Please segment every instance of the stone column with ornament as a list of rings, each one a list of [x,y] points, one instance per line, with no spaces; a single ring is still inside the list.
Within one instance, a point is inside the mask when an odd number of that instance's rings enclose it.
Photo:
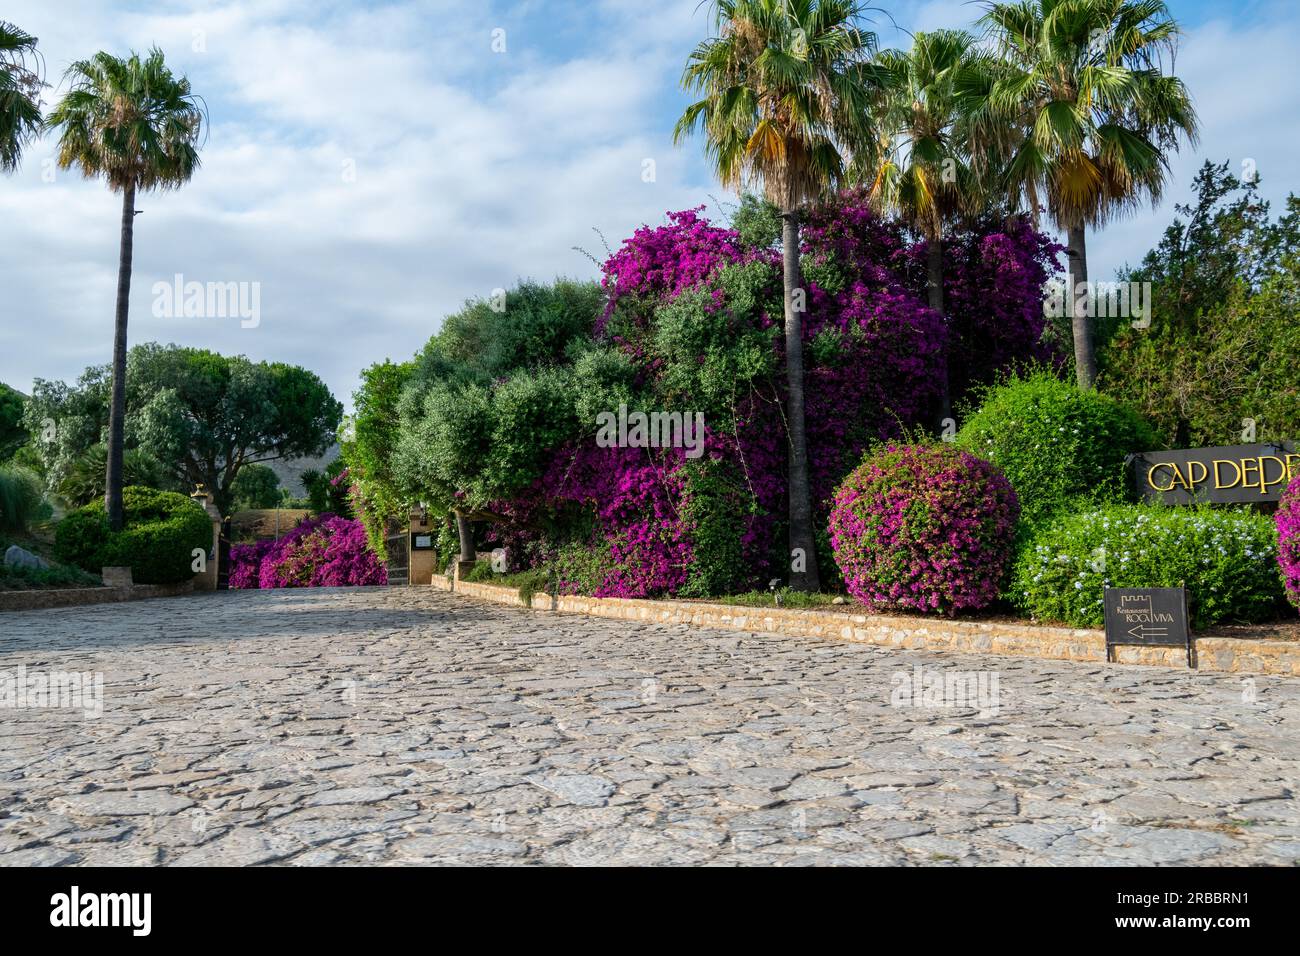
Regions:
[[[220,539],[223,518],[215,503],[214,496],[200,483],[190,497],[202,506],[212,522],[212,529],[211,547],[200,563],[197,554],[194,559],[201,569],[194,574],[193,581],[195,589],[201,591],[213,591],[217,590],[219,571]]]

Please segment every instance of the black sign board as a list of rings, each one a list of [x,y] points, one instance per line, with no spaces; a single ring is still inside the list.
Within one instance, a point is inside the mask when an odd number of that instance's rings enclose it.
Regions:
[[[1104,594],[1105,630],[1107,650],[1107,661],[1111,660],[1111,648],[1120,645],[1153,646],[1186,646],[1189,668],[1191,664],[1191,648],[1185,588],[1105,588]]]
[[[1300,474],[1300,446],[1290,441],[1280,443],[1147,452],[1133,456],[1131,462],[1138,491],[1147,500],[1176,505],[1199,503],[1277,503],[1290,481]]]
[[[415,551],[434,550],[434,544],[432,532],[413,532],[411,534],[411,550]]]

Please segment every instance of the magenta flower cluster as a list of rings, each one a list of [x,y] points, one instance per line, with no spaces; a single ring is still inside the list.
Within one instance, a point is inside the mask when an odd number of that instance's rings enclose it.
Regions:
[[[849,592],[872,609],[898,609],[951,614],[960,610],[984,608],[998,598],[1011,562],[1019,503],[1009,483],[995,466],[951,446],[890,446],[863,463],[844,480],[836,492],[829,522],[832,550]]]
[[[324,514],[303,522],[276,541],[263,541],[232,546],[229,579],[229,588],[337,587],[387,584],[386,569],[368,545],[364,527],[360,521],[345,519],[332,514]]]
[[[732,230],[715,227],[699,215],[704,206],[693,209],[667,213],[668,225],[657,227],[643,226],[604,262],[602,284],[607,294],[606,321],[622,301],[633,299],[641,306],[643,320],[647,319],[654,306],[670,300],[708,277],[721,265],[744,259],[738,234]],[[603,319],[597,331],[603,330]]]
[[[1278,560],[1288,600],[1300,609],[1300,475],[1290,482],[1281,499],[1275,518],[1279,541]]]
[[[862,192],[851,192],[808,213],[802,234],[808,306],[803,321],[807,434],[816,521],[825,529],[835,489],[873,443],[896,438],[907,428],[932,424],[947,374],[955,397],[990,379],[1015,359],[1048,358],[1038,345],[1043,329],[1042,291],[1057,248],[1021,218],[988,223],[945,240],[947,320],[926,305],[925,246],[873,213]],[[688,516],[694,493],[686,460],[675,450],[596,448],[592,437],[555,450],[543,477],[513,501],[493,503],[492,510],[513,520],[495,529],[498,542],[535,563],[552,553],[545,529],[560,516],[587,515],[593,549],[606,569],[597,596],[638,597],[678,593],[709,554],[697,545],[699,530]],[[603,265],[607,305],[597,335],[625,352],[639,370],[638,385],[653,394],[664,363],[654,350],[655,311],[698,289],[707,293],[707,313],[727,312],[736,329],[769,332],[776,370],[784,366],[781,257],[774,249],[747,249],[736,231],[714,226],[700,215],[702,207],[669,214],[665,226],[639,228]],[[731,475],[746,501],[733,502],[743,586],[764,586],[771,576],[784,577],[787,471],[783,375],[738,387],[734,405],[721,417],[709,412],[705,457]],[[945,572],[900,583],[913,597],[890,597],[902,606],[971,607],[990,599],[990,578],[997,569],[982,558],[972,570],[945,566]],[[725,265],[762,263],[768,272],[760,305],[736,308],[717,273]],[[691,408],[692,395],[675,395],[676,407]]]

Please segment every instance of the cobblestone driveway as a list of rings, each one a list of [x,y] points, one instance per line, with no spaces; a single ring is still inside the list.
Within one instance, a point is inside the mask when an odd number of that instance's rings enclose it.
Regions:
[[[106,679],[102,717],[48,707],[0,711],[0,864],[638,863],[859,864],[1294,864],[1300,857],[1300,804],[1294,798],[1300,765],[1300,680],[1197,675],[1169,670],[886,651],[875,647],[550,615],[481,604],[428,589],[248,592],[0,616],[0,672],[100,671]],[[890,704],[918,666],[922,677],[983,670],[986,690],[997,680],[997,707],[931,708]]]

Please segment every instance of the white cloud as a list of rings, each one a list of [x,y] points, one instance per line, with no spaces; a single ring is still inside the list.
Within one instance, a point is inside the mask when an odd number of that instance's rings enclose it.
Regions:
[[[650,10],[640,0],[482,5],[402,2],[360,9],[346,3],[279,0],[223,4],[172,0],[140,13],[87,2],[58,5],[12,0],[4,15],[39,36],[54,81],[70,61],[101,48],[120,52],[158,44],[208,101],[212,123],[200,171],[185,189],[139,200],[130,339],[169,341],[301,364],[316,371],[347,401],[361,368],[386,357],[409,357],[462,301],[523,277],[592,276],[592,264],[571,246],[602,252],[595,226],[614,244],[638,225],[722,193],[706,173],[698,142],[674,149],[670,128],[685,99],[676,87],[684,57],[708,31],[707,8],[688,0]],[[5,254],[0,260],[0,378],[26,391],[33,377],[73,378],[88,364],[106,361],[110,353],[120,200],[101,185],[61,172],[53,185],[40,179],[52,143],[35,145],[18,175],[0,181]],[[1176,160],[1170,198],[1182,199],[1201,158],[1256,158],[1275,200],[1296,181],[1296,59],[1286,45],[1297,24],[1291,19],[1250,29],[1217,22],[1190,31],[1179,64],[1202,109],[1205,146]],[[262,282],[262,325],[242,330],[236,320],[159,320],[150,314],[150,286],[179,272],[197,280]],[[1099,278],[1151,247],[1171,215],[1169,201],[1091,237],[1093,274]],[[900,23],[913,28],[969,24],[980,10],[964,2],[939,2],[894,9]],[[507,30],[507,53],[491,52],[491,29]],[[877,16],[883,44],[906,42]],[[656,161],[656,182],[640,179],[645,158]],[[344,161],[355,163],[355,182],[343,179]]]

